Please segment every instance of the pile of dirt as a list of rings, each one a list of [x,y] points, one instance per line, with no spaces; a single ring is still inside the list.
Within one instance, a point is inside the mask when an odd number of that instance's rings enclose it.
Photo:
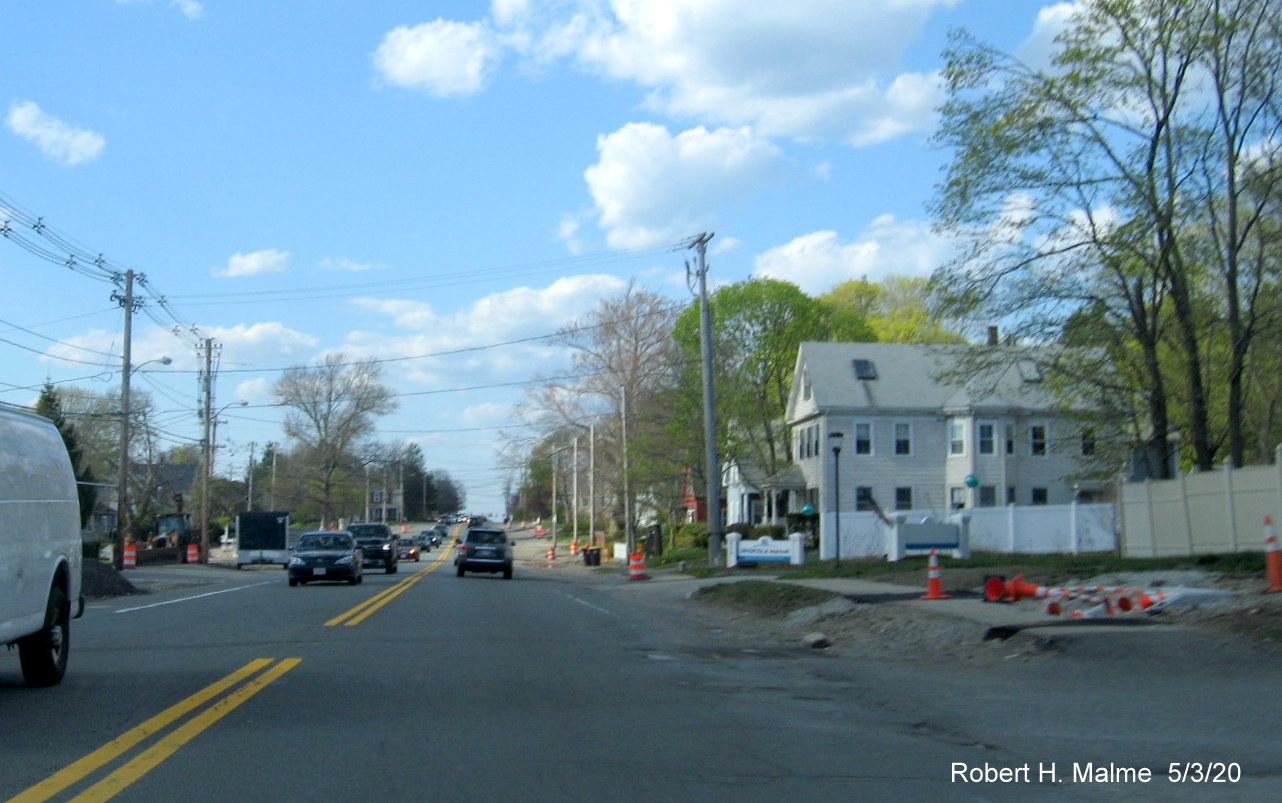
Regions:
[[[82,594],[88,599],[101,599],[119,596],[146,593],[139,589],[110,564],[98,560],[84,559],[82,567]]]

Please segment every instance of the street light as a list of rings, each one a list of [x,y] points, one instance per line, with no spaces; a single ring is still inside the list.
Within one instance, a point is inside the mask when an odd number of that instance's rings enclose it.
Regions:
[[[201,550],[200,561],[204,563],[208,562],[208,528],[210,523],[211,489],[211,484],[213,465],[213,456],[216,446],[214,442],[215,434],[215,423],[219,415],[231,406],[247,406],[248,402],[241,400],[228,403],[206,418],[205,423],[205,435],[204,442],[205,448],[202,489],[202,518],[200,528],[200,546]]]
[[[121,418],[119,452],[119,465],[117,509],[117,526],[116,549],[114,550],[113,563],[117,569],[123,568],[123,556],[128,520],[128,492],[129,458],[128,452],[130,405],[130,379],[132,374],[146,365],[155,362],[165,365],[171,364],[172,360],[168,356],[146,361],[136,366],[129,366],[129,357],[128,338],[126,344],[121,384]]]
[[[840,566],[841,541],[840,536],[840,491],[839,468],[839,457],[844,437],[844,432],[830,432],[829,439],[834,459],[834,477],[833,488],[835,552],[834,566]]]

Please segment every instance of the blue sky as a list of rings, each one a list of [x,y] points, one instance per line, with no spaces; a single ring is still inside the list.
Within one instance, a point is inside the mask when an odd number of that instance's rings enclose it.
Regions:
[[[520,385],[566,366],[566,355],[538,340],[459,352],[551,334],[629,283],[687,300],[682,239],[712,231],[708,267],[714,285],[762,275],[790,280],[815,295],[848,278],[927,274],[949,255],[949,245],[931,233],[926,207],[947,155],[929,147],[947,31],[958,26],[1038,62],[1072,4],[1011,0],[496,0],[491,3],[172,0],[70,0],[64,3],[6,2],[0,34],[0,220],[56,255],[66,249],[28,227],[34,217],[75,248],[146,275],[149,291],[168,305],[135,317],[133,365],[168,355],[173,364],[143,366],[135,384],[153,393],[173,443],[199,440],[196,340],[210,336],[222,348],[214,405],[248,401],[222,414],[218,468],[242,473],[252,445],[280,439],[281,411],[270,406],[269,387],[281,370],[334,352],[386,360],[384,379],[400,397],[400,410],[379,422],[383,440],[418,442],[430,468],[443,468],[467,487],[469,509],[500,513],[508,469],[497,451]],[[118,388],[123,315],[112,286],[34,255],[11,240],[0,240],[0,274],[8,288],[0,320],[0,401],[29,405],[46,379],[111,393]]]

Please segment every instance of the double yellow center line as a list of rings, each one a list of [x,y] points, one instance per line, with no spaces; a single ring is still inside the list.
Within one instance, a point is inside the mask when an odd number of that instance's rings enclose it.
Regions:
[[[342,614],[324,623],[326,627],[339,625],[352,626],[358,625],[373,613],[407,590],[429,573],[440,567],[451,550],[446,547],[435,561],[415,573]]]
[[[235,690],[187,721],[124,764],[73,798],[72,802],[87,803],[109,800],[149,772],[202,732],[299,664],[302,658],[287,658],[265,670],[276,659],[257,659],[156,715],[51,776],[13,797],[6,803],[41,803],[77,783],[152,737],[157,736],[170,725],[224,692],[239,685]]]

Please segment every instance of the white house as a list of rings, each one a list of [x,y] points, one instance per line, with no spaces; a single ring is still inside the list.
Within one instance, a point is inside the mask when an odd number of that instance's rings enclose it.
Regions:
[[[830,541],[835,526],[841,527],[841,556],[883,554],[876,522],[881,516],[906,511],[941,519],[958,510],[1017,506],[1041,506],[1100,501],[1111,492],[1107,484],[1077,484],[1073,479],[1082,455],[1094,451],[1093,433],[1059,411],[1041,384],[1042,375],[1034,362],[1013,358],[992,374],[953,381],[938,379],[959,347],[912,344],[806,342],[799,349],[785,422],[792,432],[795,467],[763,482],[764,510],[799,512],[807,503],[820,513],[821,557],[831,557],[836,549]],[[833,493],[835,475],[839,478],[839,493]]]

